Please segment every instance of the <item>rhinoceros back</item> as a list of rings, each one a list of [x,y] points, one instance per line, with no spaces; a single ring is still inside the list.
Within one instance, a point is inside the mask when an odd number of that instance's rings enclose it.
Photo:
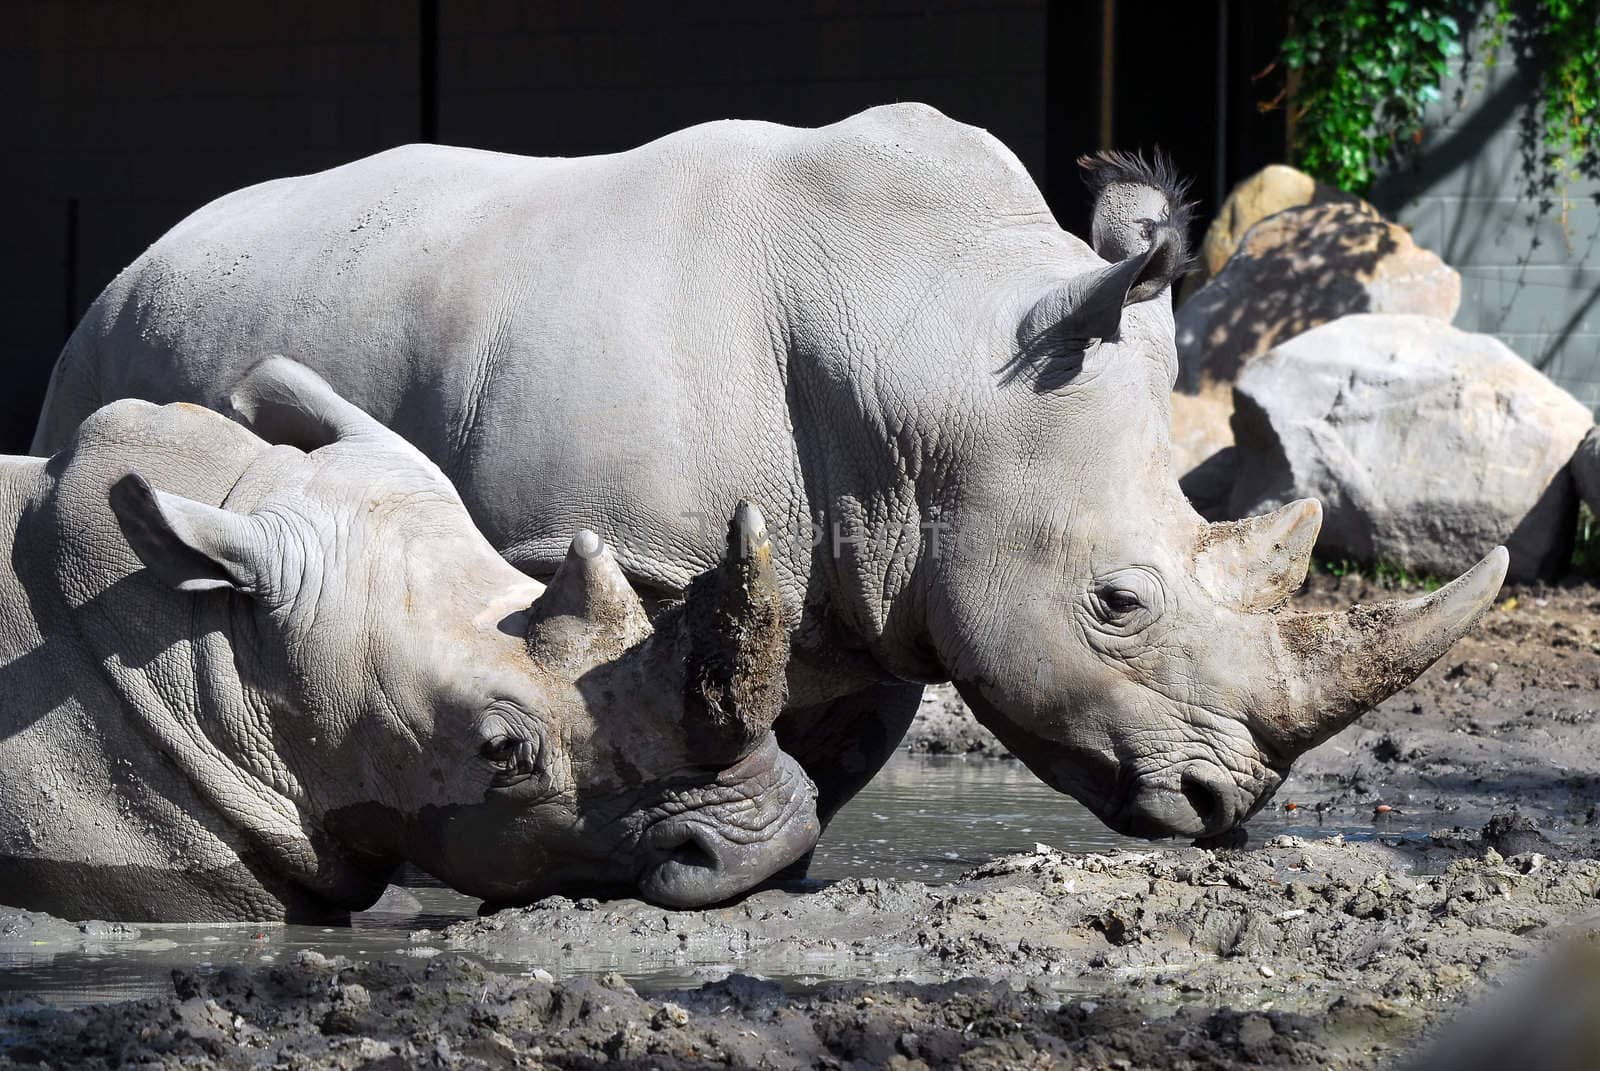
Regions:
[[[73,336],[58,366],[34,450],[51,451],[94,404],[124,396],[222,405],[228,385],[264,355],[284,352],[318,369],[339,391],[419,445],[454,478],[487,536],[518,563],[556,562],[576,527],[606,525],[638,546],[628,559],[677,562],[684,546],[701,552],[657,580],[672,589],[715,561],[720,536],[691,514],[698,503],[789,497],[795,465],[785,457],[784,392],[771,356],[775,319],[751,281],[765,270],[763,243],[735,220],[759,178],[759,142],[746,141],[738,168],[706,158],[729,154],[714,131],[689,143],[674,138],[623,157],[544,160],[433,146],[407,146],[319,174],[273,181],[221,198],[179,223],[107,288]],[[759,466],[748,463],[752,450],[769,451]],[[619,531],[632,518],[649,519],[635,530]],[[557,504],[531,515],[529,503]]]
[[[792,354],[808,347],[830,361],[854,361],[898,337],[956,263],[983,269],[982,235],[1037,224],[1047,253],[1061,235],[1017,159],[986,134],[918,105],[896,105],[811,131],[753,122],[706,123],[617,156],[546,160],[435,146],[406,146],[318,174],[270,182],[223,197],[180,223],[110,285],[75,333],[60,361],[34,450],[49,450],[94,404],[119,395],[217,404],[236,375],[266,353],[283,352],[316,368],[340,391],[417,444],[451,475],[486,536],[516,564],[536,574],[553,570],[576,527],[600,527],[622,543],[619,556],[633,577],[675,592],[716,559],[722,536],[715,521],[746,495],[762,502],[771,524],[792,532],[811,519],[818,466],[805,453],[825,451],[846,406],[794,383]],[[799,607],[809,566],[803,555],[778,562],[787,606]],[[865,483],[878,478],[855,445],[844,467]],[[831,366],[819,376],[871,379]]]

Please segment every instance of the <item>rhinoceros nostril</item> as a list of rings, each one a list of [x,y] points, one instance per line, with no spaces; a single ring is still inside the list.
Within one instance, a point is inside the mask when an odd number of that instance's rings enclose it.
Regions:
[[[1215,832],[1231,824],[1232,816],[1224,789],[1196,772],[1185,770],[1181,777],[1180,791],[1201,822],[1206,832]]]
[[[710,848],[705,839],[707,835],[693,828],[685,828],[678,842],[659,845],[658,849],[662,854],[664,861],[669,861],[683,867],[712,871],[721,870],[721,863],[717,856]]]

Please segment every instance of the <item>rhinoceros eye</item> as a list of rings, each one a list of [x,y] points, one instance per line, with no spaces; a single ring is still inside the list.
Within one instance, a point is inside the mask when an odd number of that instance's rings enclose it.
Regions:
[[[540,772],[543,756],[543,743],[535,730],[504,714],[496,712],[488,715],[480,725],[482,741],[479,750],[480,757],[493,769],[496,782],[502,784],[515,783]]]
[[[1157,578],[1148,570],[1138,567],[1129,567],[1102,578],[1089,591],[1089,602],[1094,615],[1105,629],[1116,635],[1131,635],[1142,630],[1160,615],[1163,603],[1162,588]]]
[[[1133,613],[1140,609],[1143,605],[1137,593],[1121,588],[1112,588],[1101,593],[1099,597],[1109,612],[1115,615],[1124,615]]]
[[[502,736],[485,742],[481,750],[483,757],[492,764],[509,767],[527,765],[531,763],[531,741],[513,736]]]

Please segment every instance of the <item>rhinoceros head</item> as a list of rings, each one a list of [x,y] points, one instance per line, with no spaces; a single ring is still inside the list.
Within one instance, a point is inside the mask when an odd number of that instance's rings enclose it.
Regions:
[[[1414,679],[1472,626],[1496,593],[1508,563],[1503,547],[1439,592],[1411,601],[1334,613],[1301,613],[1285,605],[1305,576],[1322,514],[1317,503],[1303,499],[1265,517],[1208,525],[1185,501],[1169,464],[1169,400],[1177,366],[1168,286],[1185,259],[1175,190],[1166,173],[1120,157],[1095,159],[1094,253],[1058,244],[1041,280],[998,315],[987,384],[949,389],[949,397],[970,399],[962,441],[931,453],[927,464],[947,466],[931,497],[951,531],[926,574],[928,643],[981,719],[1044,780],[1076,796],[1112,827],[1137,836],[1217,834],[1242,822],[1272,796],[1293,760]],[[1037,256],[1020,271],[1041,274]]]
[[[512,569],[479,534],[448,480],[430,461],[295,362],[273,357],[245,378],[231,400],[241,419],[277,447],[265,451],[235,487],[224,509],[163,493],[131,475],[113,491],[113,505],[135,550],[150,569],[183,591],[228,591],[245,622],[235,642],[252,725],[218,725],[225,749],[264,783],[289,796],[321,844],[379,869],[408,859],[461,890],[498,904],[550,895],[633,890],[673,907],[719,901],[744,890],[807,852],[816,840],[815,788],[775,743],[769,728],[784,698],[785,637],[779,623],[764,525],[752,504],[741,505],[730,529],[730,554],[654,629],[609,551],[593,532],[579,532],[565,563],[547,587]]]

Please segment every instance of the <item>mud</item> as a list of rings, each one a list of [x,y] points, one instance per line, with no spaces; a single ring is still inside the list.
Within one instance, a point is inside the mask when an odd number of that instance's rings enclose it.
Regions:
[[[2,1065],[51,1062],[52,1066],[404,1068],[417,1066],[514,1068],[875,1068],[1170,1067],[1359,1066],[1309,1038],[1317,1025],[1284,1012],[1183,1011],[1151,1023],[1138,1010],[1115,1002],[1061,1001],[1048,991],[974,980],[939,986],[880,984],[829,987],[811,995],[790,994],[775,984],[738,975],[694,990],[645,997],[617,976],[563,981],[500,975],[458,956],[420,966],[403,963],[349,967],[307,956],[292,966],[249,974],[175,977],[173,998],[66,1013],[14,1013]]]
[[[1352,811],[1384,803],[1435,823],[1515,806],[1552,836],[1580,843],[1595,856],[1600,788],[1600,590],[1588,585],[1507,588],[1494,610],[1421,679],[1296,764],[1296,780],[1278,795],[1301,788],[1327,796],[1330,805]],[[1364,579],[1320,577],[1301,601],[1309,605],[1332,606],[1385,597]]]
[[[1482,1021],[1477,1002],[1551,949],[1600,944],[1600,734],[1595,727],[1600,689],[1600,590],[1520,588],[1421,681],[1303,760],[1243,849],[1208,849],[1168,843],[1128,851],[1064,852],[1044,844],[940,883],[859,878],[773,887],[712,911],[669,912],[635,901],[549,900],[524,908],[395,935],[402,948],[358,962],[301,950],[269,965],[174,972],[170,995],[66,1010],[13,1000],[0,1007],[0,1066],[458,1067],[802,1067],[1387,1068],[1403,1066],[1453,1020]],[[960,705],[932,696],[909,744],[922,751],[983,755],[997,749]],[[138,934],[14,913],[0,917],[0,942],[113,948]],[[1318,578],[1300,604],[1333,606],[1386,595],[1359,581]],[[1512,1023],[1514,1051],[1545,1035],[1526,1013]]]
[[[921,701],[921,705],[902,744],[903,748],[914,754],[961,756],[1015,761],[1014,757],[987,728],[977,722],[951,684],[926,687]]]
[[[1562,935],[1599,926],[1600,861],[1571,857],[1535,838],[1517,847],[1546,847],[1505,857],[1486,841],[1510,844],[1501,830],[1390,844],[1280,837],[1258,849],[1224,852],[1187,848],[1099,856],[1041,849],[995,862],[946,885],[852,879],[813,890],[771,889],[714,911],[668,912],[633,901],[602,903],[558,899],[413,935],[414,955],[354,965],[307,950],[282,968],[175,974],[172,997],[61,1012],[18,1004],[0,1010],[0,1064],[105,1065],[368,1066],[379,1060],[470,1066],[811,1067],[960,1064],[975,1067],[1382,1067],[1406,1051],[1476,983],[1497,978]],[[640,959],[709,958],[725,964],[714,983],[640,994],[618,974],[574,975],[569,965],[595,947],[627,948]],[[548,965],[513,975],[492,966],[509,957]],[[760,974],[795,975],[802,967],[816,975],[789,986],[758,980]]]

